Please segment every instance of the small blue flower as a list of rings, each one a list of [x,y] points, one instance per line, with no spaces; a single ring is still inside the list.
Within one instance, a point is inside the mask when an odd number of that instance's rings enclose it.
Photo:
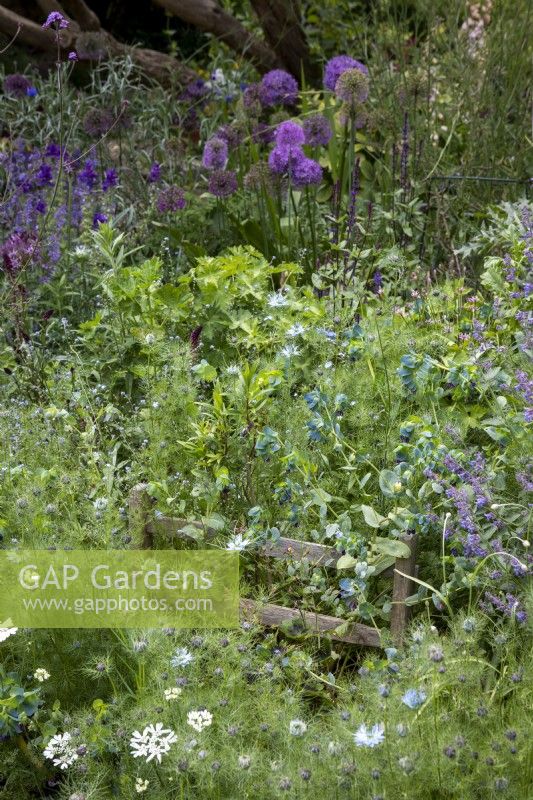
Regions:
[[[32,98],[38,95],[38,91],[36,87],[34,86],[29,86],[26,90],[26,92],[27,96]]]
[[[409,689],[402,697],[402,702],[411,709],[415,709],[419,707],[426,701],[427,697],[426,693],[422,691],[415,689]]]

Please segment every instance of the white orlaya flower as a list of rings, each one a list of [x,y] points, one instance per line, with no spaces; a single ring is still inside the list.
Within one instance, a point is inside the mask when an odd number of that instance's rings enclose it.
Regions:
[[[145,759],[147,764],[154,759],[161,763],[163,755],[168,753],[172,744],[177,741],[177,737],[174,731],[163,727],[163,723],[157,722],[144,728],[143,732],[133,731],[130,741],[130,750],[133,757],[136,758],[140,757]]]
[[[213,717],[211,713],[205,709],[198,710],[194,710],[189,712],[187,716],[187,722],[192,728],[198,732],[202,732],[203,728],[209,727],[212,723]]]
[[[52,736],[43,752],[45,758],[52,760],[53,764],[63,770],[65,770],[76,761],[79,757],[72,742],[72,735],[68,732],[61,734],[57,734]]]
[[[252,544],[253,540],[249,538],[244,537],[242,533],[238,533],[233,536],[227,543],[225,549],[231,551],[241,551],[245,549]]]
[[[10,637],[17,633],[18,629],[19,628],[13,627],[11,628],[0,628],[0,643],[5,641],[6,640]]]

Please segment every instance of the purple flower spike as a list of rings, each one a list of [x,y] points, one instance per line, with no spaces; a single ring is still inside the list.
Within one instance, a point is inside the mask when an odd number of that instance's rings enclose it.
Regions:
[[[161,178],[161,165],[157,162],[153,162],[150,168],[147,179],[149,183],[157,183]]]

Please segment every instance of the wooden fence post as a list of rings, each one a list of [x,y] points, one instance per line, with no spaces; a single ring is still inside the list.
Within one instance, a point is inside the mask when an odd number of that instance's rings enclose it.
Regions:
[[[416,564],[416,554],[417,536],[415,534],[403,536],[400,540],[410,547],[410,557],[396,559],[394,573],[391,618],[391,632],[394,643],[399,646],[403,643],[410,610],[404,601],[413,593],[414,583],[410,577],[415,576]]]
[[[132,490],[129,497],[129,529],[133,540],[138,543],[138,547],[145,549],[150,549],[153,545],[153,538],[151,532],[147,530],[148,514],[151,504],[151,499],[147,491],[147,484],[141,483],[135,486]]]

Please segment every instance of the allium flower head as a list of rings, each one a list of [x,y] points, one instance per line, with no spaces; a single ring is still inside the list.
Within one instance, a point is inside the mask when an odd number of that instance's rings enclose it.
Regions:
[[[352,69],[358,69],[368,75],[368,69],[360,62],[347,55],[341,55],[332,58],[326,65],[324,72],[324,87],[331,91],[335,91],[336,84],[341,74],[346,71]]]
[[[11,74],[6,76],[3,83],[3,87],[5,94],[18,98],[26,96],[27,92],[31,85],[29,80],[25,76],[18,74]]]
[[[147,178],[149,183],[157,183],[161,178],[161,165],[157,162],[152,162]]]
[[[303,123],[303,128],[305,136],[305,143],[311,146],[326,146],[329,142],[332,136],[332,130],[329,122],[326,117],[320,114],[315,114],[306,118]]]
[[[228,158],[228,145],[223,139],[215,137],[207,141],[204,147],[202,162],[202,165],[206,168],[212,170],[222,170],[225,168]]]
[[[265,74],[262,79],[260,85],[260,98],[263,106],[268,107],[279,105],[291,106],[296,103],[298,95],[298,84],[294,77],[284,70],[276,69]]]
[[[424,691],[420,691],[416,689],[409,689],[402,697],[402,702],[411,709],[415,709],[421,706],[427,699],[427,695]]]
[[[161,764],[162,756],[168,753],[171,745],[177,741],[177,735],[170,729],[163,728],[163,723],[158,722],[154,725],[152,724],[144,728],[143,732],[134,731],[130,740],[130,750],[134,758],[143,757],[147,763],[155,759]]]
[[[297,162],[306,157],[300,147],[275,147],[269,154],[268,164],[272,172],[278,175],[286,174],[295,166]]]
[[[230,151],[235,149],[243,142],[243,129],[238,124],[226,124],[217,129],[214,138],[221,139],[226,143]]]
[[[160,213],[175,212],[181,210],[186,207],[186,202],[184,192],[180,187],[174,186],[168,186],[160,191],[156,202],[157,209]]]
[[[320,184],[322,177],[322,169],[319,163],[312,159],[305,157],[296,162],[291,172],[291,176],[293,183],[296,188],[303,188],[307,186]]]
[[[52,761],[54,766],[58,766],[63,770],[65,770],[76,761],[79,757],[72,742],[72,735],[68,732],[54,735],[49,741],[43,752],[44,757]]]
[[[350,110],[357,110],[362,103],[367,99],[369,91],[369,80],[367,75],[356,68],[343,72],[339,77],[335,86],[335,93],[338,99],[342,100]]]
[[[85,116],[83,120],[83,127],[85,131],[89,136],[97,138],[106,134],[113,124],[113,116],[110,110],[106,109],[91,109]]]
[[[275,132],[275,142],[278,147],[289,147],[302,145],[305,140],[305,134],[300,124],[291,120],[287,120],[279,124]]]
[[[357,747],[367,747],[372,748],[380,744],[384,741],[384,725],[380,723],[372,726],[372,728],[369,728],[363,723],[354,734],[354,741]]]
[[[215,170],[211,174],[208,186],[208,191],[216,197],[221,199],[229,197],[237,191],[238,185],[236,174],[234,171]]]
[[[261,111],[261,88],[259,83],[253,83],[246,88],[243,93],[243,105],[250,115],[258,116]]]

